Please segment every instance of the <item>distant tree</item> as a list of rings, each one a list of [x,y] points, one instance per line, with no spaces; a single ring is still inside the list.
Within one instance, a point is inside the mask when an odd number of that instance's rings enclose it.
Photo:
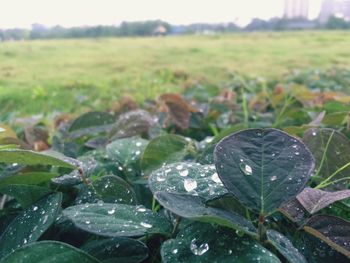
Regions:
[[[328,20],[325,26],[327,29],[350,29],[350,22],[347,21],[342,18],[337,17],[333,16],[331,16]]]

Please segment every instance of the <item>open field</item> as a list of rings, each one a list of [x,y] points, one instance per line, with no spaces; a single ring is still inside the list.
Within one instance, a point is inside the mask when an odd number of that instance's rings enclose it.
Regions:
[[[289,71],[295,69],[342,67],[350,67],[350,34],[346,32],[336,32],[295,32],[273,33],[251,33],[211,36],[187,36],[156,38],[131,38],[33,41],[29,42],[8,42],[0,43],[0,98],[1,112],[16,111],[29,114],[45,112],[81,110],[85,107],[104,108],[108,107],[112,101],[126,93],[130,94],[138,100],[153,98],[163,91],[177,91],[187,83],[199,80],[206,83],[219,85],[228,81],[234,72],[252,76],[263,76],[269,78],[279,78]]]

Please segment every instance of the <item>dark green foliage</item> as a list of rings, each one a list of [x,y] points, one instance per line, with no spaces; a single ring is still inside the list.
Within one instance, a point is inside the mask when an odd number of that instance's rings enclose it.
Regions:
[[[17,134],[6,127],[0,146],[0,262],[104,262],[146,263],[247,262],[282,262],[301,263],[328,262],[334,256],[337,262],[347,262],[350,255],[349,196],[349,137],[350,121],[347,114],[350,98],[342,93],[311,91],[302,86],[278,87],[274,90],[261,88],[260,84],[238,79],[222,95],[218,89],[188,88],[184,95],[168,94],[161,97],[162,105],[149,103],[142,109],[124,112],[117,115],[101,112],[89,112],[58,127],[52,138],[52,150],[41,152],[23,149],[27,144],[22,143],[21,130]]]

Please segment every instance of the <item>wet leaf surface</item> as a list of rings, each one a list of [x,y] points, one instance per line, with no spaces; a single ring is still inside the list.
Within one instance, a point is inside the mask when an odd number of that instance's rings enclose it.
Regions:
[[[122,263],[136,263],[141,262],[148,257],[148,250],[147,246],[143,243],[137,240],[123,237],[117,237],[113,238],[100,240],[96,240],[89,242],[81,248],[83,250],[99,260],[104,263],[111,263],[115,262]]]
[[[224,138],[216,147],[214,154],[216,168],[220,178],[228,190],[234,195],[244,204],[250,208],[263,214],[268,214],[272,212],[280,206],[298,194],[305,186],[314,168],[314,161],[310,152],[302,142],[291,136],[281,131],[274,129],[251,129],[236,133]]]
[[[75,262],[86,263],[98,263],[101,262],[79,249],[78,249],[65,243],[54,241],[40,241],[23,247],[17,250],[6,257],[0,261],[2,263],[36,263],[40,262],[65,263],[71,263]]]
[[[217,173],[214,165],[201,165],[197,163],[192,163],[181,162],[167,165],[153,172],[149,177],[149,185],[152,192],[154,193],[158,191],[174,193],[182,193],[194,195],[197,195],[206,199],[212,199],[228,192],[223,185]]]
[[[237,237],[234,232],[224,228],[202,223],[194,223],[178,233],[177,238],[168,240],[162,245],[161,252],[163,263],[204,263],[208,262],[219,263],[233,262],[248,263],[256,262],[265,263],[280,263],[279,259],[269,251],[263,247],[258,242],[246,237]]]
[[[122,236],[129,237],[145,235],[147,233],[153,233],[168,234],[171,228],[171,225],[163,215],[154,213],[150,210],[142,206],[133,206],[122,204],[98,203],[100,204],[87,204],[74,206],[66,208],[62,213],[67,217],[79,228],[90,233],[102,236],[111,237]]]
[[[350,258],[350,224],[349,222],[337,217],[325,215],[315,215],[307,221],[307,222],[304,226],[305,231],[319,238],[336,250]]]
[[[155,197],[160,204],[167,209],[176,214],[182,217],[203,222],[214,223],[231,228],[239,230],[245,233],[253,236],[257,236],[257,231],[253,224],[242,216],[232,211],[230,212],[219,208],[209,207],[205,204],[205,200],[201,197],[181,194],[175,194],[162,192],[155,193]]]
[[[2,234],[0,238],[0,258],[7,254],[27,244],[34,242],[39,239],[42,234],[51,226],[56,219],[61,206],[62,195],[61,193],[57,193],[48,196],[38,201],[38,202],[27,208],[16,217],[7,227]]]
[[[50,165],[69,168],[73,169],[77,168],[77,162],[73,159],[66,157],[58,157],[51,155],[27,150],[13,149],[6,150],[0,150],[0,163],[14,163],[28,165]]]
[[[267,237],[270,243],[291,263],[307,263],[307,262],[303,255],[296,249],[290,240],[286,237],[280,233],[274,230],[267,230]]]

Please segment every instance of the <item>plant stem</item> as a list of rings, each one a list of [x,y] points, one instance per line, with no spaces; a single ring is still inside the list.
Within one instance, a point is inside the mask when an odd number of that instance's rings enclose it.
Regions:
[[[284,104],[275,121],[273,125],[273,127],[277,127],[279,125],[280,121],[281,118],[290,104],[293,100],[294,99],[290,97],[286,99]]]
[[[181,217],[177,216],[176,219],[176,223],[175,221],[174,227],[172,233],[173,236],[177,231],[178,228],[181,221]]]
[[[320,163],[319,167],[316,172],[315,176],[319,176],[319,174],[324,164],[324,162],[326,158],[326,154],[328,150],[329,145],[334,134],[334,131],[332,131],[331,135],[330,135],[326,144],[326,146]],[[322,138],[322,134],[321,137],[322,141],[324,140]],[[323,183],[322,181],[321,184]],[[324,143],[322,142],[322,144]]]
[[[242,107],[244,115],[244,122],[247,128],[248,126],[249,128],[249,114],[247,102],[246,95],[244,92],[244,89],[242,89]]]
[[[260,214],[259,217],[258,228],[259,240],[260,242],[264,242],[266,239],[266,227],[264,225],[265,220],[265,216],[262,214]]]

